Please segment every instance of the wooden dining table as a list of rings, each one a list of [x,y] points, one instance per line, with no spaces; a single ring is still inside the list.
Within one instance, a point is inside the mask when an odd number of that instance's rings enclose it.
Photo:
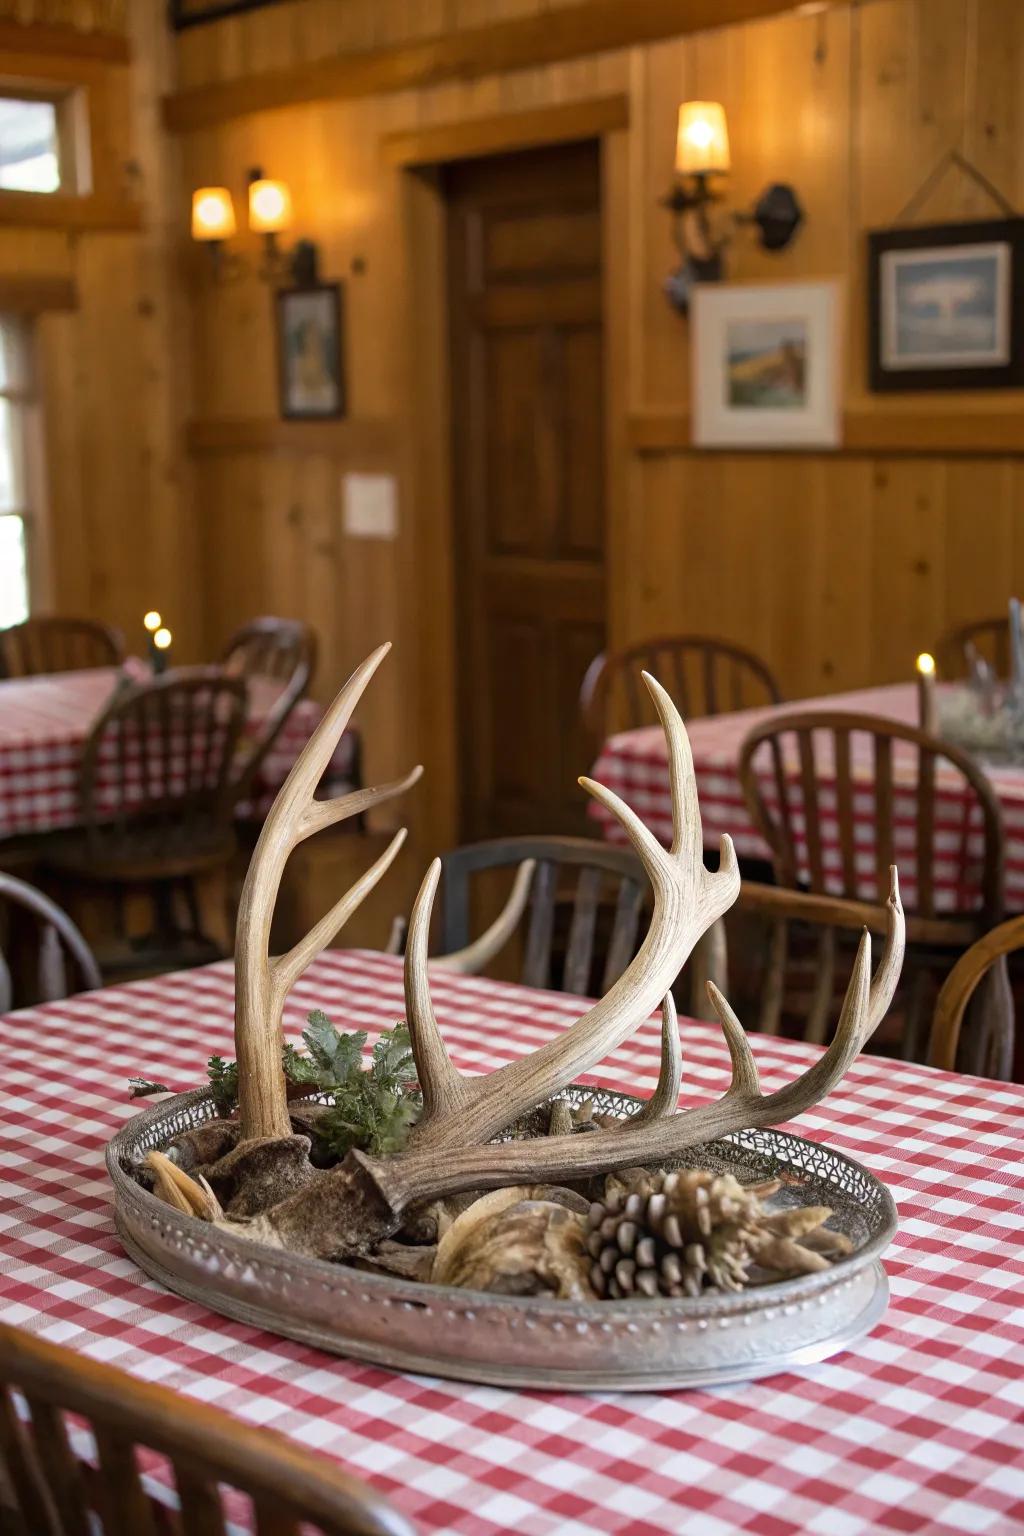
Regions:
[[[60,831],[79,825],[78,778],[82,750],[94,723],[124,680],[143,681],[145,675],[111,667],[0,681],[0,840]],[[313,699],[303,699],[294,707],[256,775],[251,797],[237,807],[238,816],[262,818],[324,711]],[[340,793],[356,784],[358,779],[359,737],[353,730],[342,737],[325,774],[324,792]],[[255,736],[280,694],[281,683],[258,676],[247,681],[248,701],[246,732]]]
[[[730,833],[741,859],[768,861],[771,852],[753,823],[740,784],[739,763],[742,744],[753,727],[794,712],[841,711],[917,725],[918,699],[915,684],[889,686],[687,721],[697,783],[706,849],[717,849],[721,833]],[[980,813],[959,772],[938,762],[936,769],[935,909],[966,909],[980,900],[984,840]],[[669,768],[664,735],[659,726],[623,731],[605,740],[590,775],[616,791],[667,846],[672,838]],[[1006,842],[1005,901],[1009,912],[1024,911],[1024,766],[982,764],[1001,807]],[[916,892],[917,751],[897,745],[893,758],[893,846],[905,902],[912,907]],[[851,756],[857,871],[863,875],[862,900],[875,901],[878,863],[873,842],[876,822],[874,762],[867,737],[853,738]],[[827,884],[834,894],[843,894],[837,797],[827,783],[828,768],[817,763]],[[605,837],[617,843],[625,840],[618,822],[595,802],[588,812]],[[769,800],[776,794],[766,753],[761,786]],[[795,753],[785,767],[795,786],[799,782],[800,765]]]
[[[793,1128],[859,1159],[888,1184],[899,1208],[900,1229],[885,1259],[893,1297],[875,1331],[825,1363],[719,1389],[633,1394],[511,1391],[407,1374],[335,1356],[226,1318],[164,1290],[125,1256],[117,1237],[103,1157],[105,1143],[131,1114],[127,1078],[140,1073],[182,1089],[202,1082],[210,1053],[232,1054],[233,968],[225,963],[97,992],[0,1018],[3,1093],[0,1109],[0,1319],[293,1438],[371,1482],[425,1532],[538,1536],[679,1536],[865,1536],[885,1531],[1008,1535],[1024,1527],[1024,1087],[948,1074],[911,1064],[861,1056],[831,1099],[807,1112]],[[478,1073],[525,1054],[567,1028],[585,1006],[580,998],[440,972],[432,982],[439,1021],[458,1067]],[[293,1040],[308,1010],[323,1007],[340,1028],[367,1029],[370,1039],[404,1015],[401,961],[378,953],[329,951],[294,988],[284,1022]],[[588,1076],[595,1083],[648,1095],[657,1078],[659,1024],[653,1019]],[[727,1052],[717,1031],[683,1020],[684,1101],[722,1093],[729,1079]],[[751,1042],[766,1090],[774,1090],[806,1069],[817,1048],[756,1035]],[[170,1485],[153,1472],[153,1491],[170,1503]]]

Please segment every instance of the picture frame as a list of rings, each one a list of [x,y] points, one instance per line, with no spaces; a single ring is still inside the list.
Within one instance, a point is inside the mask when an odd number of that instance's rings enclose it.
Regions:
[[[691,359],[694,445],[708,447],[771,448],[836,447],[840,440],[840,284],[832,279],[782,284],[696,284],[693,297]]]
[[[869,384],[875,392],[992,389],[1024,386],[1024,218],[1001,219],[873,231],[868,234]]]
[[[280,415],[287,420],[324,420],[344,417],[347,408],[344,363],[344,319],[343,284],[333,283],[278,290],[276,298]]]

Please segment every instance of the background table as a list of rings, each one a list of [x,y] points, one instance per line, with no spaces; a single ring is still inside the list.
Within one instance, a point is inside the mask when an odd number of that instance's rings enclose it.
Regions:
[[[231,1052],[232,968],[224,964],[98,993],[0,1019],[4,1090],[0,1127],[0,1318],[320,1448],[377,1486],[427,1532],[577,1536],[592,1533],[787,1536],[919,1531],[1007,1536],[1024,1524],[1024,1166],[1024,1090],[866,1057],[856,1063],[835,1099],[801,1117],[798,1129],[860,1158],[889,1184],[900,1208],[901,1230],[886,1260],[894,1301],[874,1334],[831,1362],[745,1386],[676,1394],[525,1394],[399,1374],[330,1356],[219,1316],[160,1290],[123,1255],[115,1234],[102,1154],[105,1141],[130,1114],[126,1078],[141,1071],[183,1088],[201,1081],[211,1051]],[[479,1072],[535,1048],[579,1014],[579,1000],[471,978],[438,976],[433,984],[439,1018],[460,1067]],[[295,1026],[312,1006],[323,1006],[342,1027],[387,1028],[403,1013],[400,961],[369,953],[329,952],[296,987],[286,1017]],[[728,1079],[726,1051],[713,1030],[684,1022],[684,1095],[721,1093]],[[593,1081],[650,1092],[657,1076],[658,1026],[652,1021],[594,1072]],[[767,1088],[774,1089],[800,1071],[816,1052],[793,1042],[754,1036],[753,1047]]]
[[[0,682],[0,838],[65,830],[78,824],[78,774],[83,744],[122,675],[115,669],[96,669]],[[239,814],[264,816],[294,761],[323,714],[320,704],[305,698],[291,712],[257,776],[252,800],[239,807]],[[325,776],[330,793],[339,793],[353,783],[358,770],[358,735],[348,731],[339,743]],[[279,686],[259,678],[249,681],[249,729],[256,730],[278,696]]]
[[[738,770],[741,745],[752,727],[781,714],[822,709],[877,715],[911,724],[917,724],[917,690],[911,683],[687,721],[697,780],[706,848],[717,848],[721,833],[729,832],[741,857],[768,859],[770,850],[753,826],[741,788]],[[605,741],[591,776],[614,789],[666,845],[671,842],[671,803],[665,742],[660,726],[621,732]],[[979,815],[968,823],[963,777],[937,764],[936,906],[938,910],[968,907],[978,899],[981,839]],[[1024,911],[1024,768],[984,765],[1003,811],[1006,840],[1006,904],[1009,912]],[[917,801],[911,786],[916,780],[916,748],[900,749],[898,743],[893,755],[894,844],[904,899],[910,909],[916,894],[915,850]],[[854,737],[851,746],[857,868],[864,873],[863,899],[875,900],[874,810],[874,770],[865,737]],[[836,874],[828,887],[842,893],[838,822],[828,825],[829,787],[821,794],[823,858]],[[609,841],[624,842],[618,823],[595,802],[588,811]],[[766,749],[763,788],[770,801],[776,796]],[[799,764],[795,757],[786,766],[796,784],[799,780]]]

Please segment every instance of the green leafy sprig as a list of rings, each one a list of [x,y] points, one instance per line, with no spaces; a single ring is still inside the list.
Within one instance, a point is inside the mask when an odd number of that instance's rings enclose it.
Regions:
[[[422,1108],[407,1026],[404,1022],[382,1033],[372,1048],[370,1065],[363,1069],[362,1054],[367,1038],[366,1031],[340,1033],[321,1009],[310,1013],[302,1036],[305,1053],[286,1042],[282,1051],[282,1066],[289,1083],[333,1096],[334,1104],[317,1118],[317,1135],[327,1151],[341,1159],[354,1147],[377,1156],[400,1151]],[[217,1114],[227,1117],[235,1107],[238,1096],[238,1064],[216,1055],[209,1059],[207,1073]],[[149,1084],[145,1079],[132,1079],[133,1093],[164,1091],[163,1085]]]

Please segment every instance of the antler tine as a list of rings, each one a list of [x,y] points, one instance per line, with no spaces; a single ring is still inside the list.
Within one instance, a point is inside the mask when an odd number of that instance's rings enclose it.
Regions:
[[[439,1029],[430,994],[427,959],[430,924],[434,900],[441,872],[441,860],[435,858],[424,877],[411,914],[405,955],[404,978],[408,1029],[420,1087],[423,1097],[423,1110],[417,1126],[417,1131],[439,1117],[457,1110],[467,1099],[467,1084],[453,1066]]]
[[[633,1125],[644,1123],[674,1112],[677,1108],[681,1082],[682,1062],[677,1013],[673,996],[670,991],[663,1000],[662,1011],[661,1060],[658,1081],[654,1092],[643,1107],[630,1118]]]
[[[280,1054],[281,1016],[288,990],[312,959],[329,941],[390,866],[404,841],[404,831],[398,834],[378,860],[291,951],[273,961],[269,952],[271,924],[285,864],[295,846],[318,830],[395,797],[419,779],[419,768],[394,783],[358,790],[325,802],[314,801],[315,790],[364,691],[391,646],[380,645],[353,673],[327,710],[294,764],[265,821],[243,886],[236,928],[235,1031],[239,1073],[239,1102],[243,1137],[283,1138],[291,1133]]]

